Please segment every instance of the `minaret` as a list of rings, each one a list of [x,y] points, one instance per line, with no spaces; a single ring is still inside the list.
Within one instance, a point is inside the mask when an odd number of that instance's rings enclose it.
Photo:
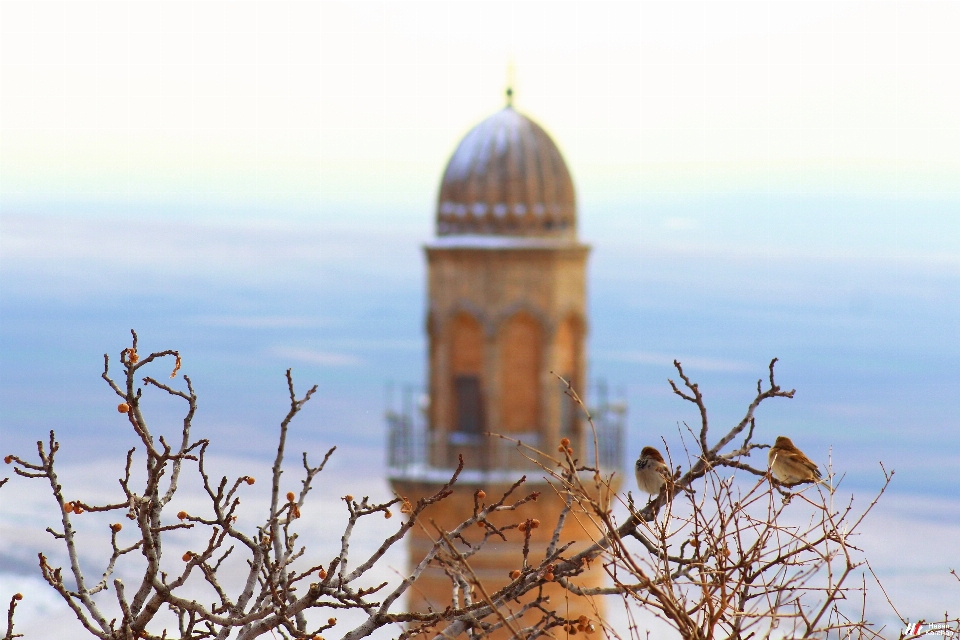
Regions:
[[[513,522],[535,517],[546,525],[535,531],[536,552],[542,557],[563,503],[543,480],[545,473],[517,452],[514,443],[484,434],[501,433],[545,451],[555,451],[561,437],[569,438],[582,460],[593,460],[592,437],[584,438],[583,412],[563,391],[562,375],[585,398],[586,268],[590,248],[577,239],[575,189],[564,159],[552,139],[540,126],[513,108],[509,89],[507,106],[477,125],[465,136],[448,162],[440,187],[436,216],[436,238],[425,247],[428,269],[429,393],[421,414],[390,414],[390,471],[393,490],[412,500],[435,492],[448,479],[461,454],[467,465],[454,495],[424,515],[449,529],[472,515],[472,495],[478,487],[495,497],[524,473],[528,478],[527,492],[542,489],[542,498],[503,520]],[[522,534],[514,531],[514,538],[492,543],[470,563],[490,593],[509,582],[509,572],[521,564]],[[445,609],[451,602],[451,582],[440,569],[428,569],[411,589],[410,610]],[[601,417],[601,465],[619,472],[622,424]],[[552,603],[558,610],[595,617],[594,604],[556,588]],[[431,545],[424,530],[414,528],[409,539],[410,561],[415,565]],[[588,533],[569,519],[562,539],[588,541]],[[579,582],[594,586],[604,581],[598,562]]]

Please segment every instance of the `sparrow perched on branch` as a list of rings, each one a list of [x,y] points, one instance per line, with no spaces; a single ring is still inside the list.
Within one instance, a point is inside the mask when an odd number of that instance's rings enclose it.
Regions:
[[[788,437],[779,436],[769,451],[768,458],[770,468],[773,475],[779,482],[790,485],[807,482],[816,482],[826,485],[821,479],[821,473],[817,465],[813,462],[800,450],[796,447]]]
[[[656,448],[648,446],[643,448],[640,455],[635,464],[635,472],[638,488],[643,491],[652,495],[658,495],[664,485],[671,476],[671,470],[664,460],[661,454]]]

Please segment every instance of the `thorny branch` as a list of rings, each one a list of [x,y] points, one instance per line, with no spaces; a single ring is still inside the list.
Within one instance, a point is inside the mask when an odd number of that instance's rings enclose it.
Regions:
[[[856,592],[866,598],[866,579],[852,586],[851,579],[866,566],[861,550],[853,544],[857,529],[885,491],[894,474],[885,472],[886,481],[875,499],[859,515],[853,512],[852,501],[839,509],[834,506],[836,487],[825,493],[818,487],[786,487],[773,480],[765,466],[757,468],[744,461],[755,450],[769,447],[752,441],[757,429],[756,410],[764,400],[794,397],[795,390],[785,391],[775,382],[775,359],[769,363],[768,387],[758,380],[757,392],[741,420],[712,442],[707,406],[698,385],[674,362],[683,386],[668,381],[675,394],[698,407],[701,428],[692,434],[697,450],[686,473],[679,471],[647,505],[637,510],[631,496],[617,496],[630,515],[620,524],[594,488],[610,487],[610,479],[601,479],[595,469],[580,465],[568,452],[559,460],[524,445],[530,461],[547,460],[542,467],[561,493],[572,497],[575,512],[597,524],[603,535],[596,542],[554,566],[558,576],[585,562],[602,562],[613,586],[582,588],[560,577],[561,584],[575,595],[619,595],[627,609],[638,606],[670,623],[684,639],[768,637],[776,629],[787,637],[851,637],[854,632],[861,638],[878,637],[878,632],[865,618],[865,606],[858,615],[843,608]],[[745,436],[736,449],[727,448],[746,431]],[[630,634],[639,638],[637,627],[631,625]],[[696,481],[697,491],[688,490]]]
[[[344,496],[347,517],[338,554],[324,564],[301,568],[307,550],[298,540],[297,521],[308,504],[312,487],[336,448],[331,448],[316,467],[304,452],[299,492],[282,493],[286,445],[293,420],[317,391],[314,386],[301,396],[296,393],[291,370],[286,373],[289,407],[280,424],[277,452],[272,467],[269,504],[258,525],[251,528],[239,525],[241,493],[256,480],[248,475],[214,478],[208,468],[209,441],[192,436],[198,398],[187,375],[182,386],[162,381],[143,372],[166,358],[174,359],[172,379],[183,364],[179,352],[168,350],[140,355],[137,333],[132,332],[132,344],[120,353],[121,372],[118,379],[112,374],[110,356],[105,354],[102,378],[119,399],[118,407],[143,449],[129,448],[123,475],[119,480],[120,498],[103,505],[67,497],[55,470],[60,445],[52,431],[47,442],[37,443],[38,460],[7,456],[19,476],[46,479],[60,512],[60,526],[47,529],[63,547],[69,565],[66,571],[39,554],[41,576],[57,591],[89,634],[104,640],[177,637],[192,640],[235,637],[245,640],[275,633],[288,638],[315,638],[338,624],[330,613],[349,609],[363,615],[362,622],[341,634],[346,638],[362,638],[387,625],[405,624],[422,631],[463,624],[481,635],[505,626],[533,637],[560,623],[544,606],[548,599],[539,597],[509,614],[504,607],[542,584],[548,562],[555,562],[569,545],[554,544],[550,558],[526,567],[524,576],[502,589],[490,590],[458,569],[454,577],[459,589],[466,587],[462,605],[442,611],[396,612],[399,601],[428,566],[450,560],[465,566],[490,538],[503,537],[505,529],[488,520],[493,513],[509,513],[538,498],[538,491],[515,497],[525,481],[522,477],[497,499],[477,505],[473,517],[439,536],[422,561],[397,583],[368,587],[365,582],[390,549],[421,523],[424,510],[450,497],[463,467],[463,461],[440,490],[413,503],[399,497],[382,503],[363,497]],[[108,516],[118,511],[132,523],[132,533],[119,522],[108,523],[110,553],[95,585],[83,570],[90,565],[78,543],[72,518]],[[146,404],[149,389],[178,400],[186,405],[176,444],[170,443],[148,422]],[[354,532],[371,516],[390,517],[397,507],[404,517],[395,531],[370,554],[355,560],[351,542]],[[172,505],[186,472],[194,473],[207,498],[207,506],[196,513],[172,512]],[[207,532],[203,543],[180,558],[164,553],[169,531]],[[131,554],[142,556],[143,570],[131,586],[113,575]],[[519,626],[524,613],[540,610],[545,622],[531,628]],[[478,524],[484,527],[484,540],[469,544],[462,533]],[[225,583],[223,568],[245,566],[240,582]],[[204,584],[213,600],[200,601],[193,595]],[[93,595],[113,588],[114,600],[94,599]],[[470,597],[474,589],[486,593],[482,600]],[[13,604],[10,609],[8,636],[12,636]],[[143,464],[139,482],[134,469]]]
[[[121,377],[113,379],[107,354],[102,377],[120,400],[119,408],[143,449],[129,448],[118,500],[100,505],[66,498],[54,467],[60,445],[51,431],[48,442],[37,442],[37,460],[6,456],[20,477],[46,479],[59,510],[61,525],[46,529],[64,549],[69,566],[66,572],[39,555],[41,575],[68,605],[89,635],[105,640],[156,638],[247,640],[271,634],[286,638],[318,638],[337,627],[336,611],[353,611],[360,621],[341,633],[343,639],[356,640],[392,624],[401,640],[418,636],[450,639],[464,633],[474,640],[499,631],[521,639],[595,632],[600,625],[610,637],[620,637],[600,620],[564,618],[549,591],[579,598],[618,595],[633,620],[632,608],[643,608],[669,622],[684,639],[745,639],[778,633],[806,637],[875,637],[876,632],[863,617],[843,607],[867,589],[853,580],[864,561],[852,538],[876,500],[858,515],[849,503],[836,509],[834,489],[784,487],[744,459],[769,445],[752,442],[757,430],[756,410],[765,399],[794,397],[776,384],[772,359],[766,389],[762,380],[742,419],[713,441],[706,404],[698,385],[674,362],[682,385],[669,381],[673,393],[696,406],[701,419],[688,471],[677,470],[660,494],[638,509],[631,494],[615,495],[613,476],[603,476],[597,462],[582,464],[568,442],[560,441],[560,459],[520,443],[516,447],[541,470],[562,505],[536,561],[531,552],[531,531],[542,523],[528,518],[504,525],[498,519],[539,498],[539,490],[523,494],[526,476],[487,502],[482,491],[474,491],[472,516],[450,530],[424,522],[424,510],[451,498],[464,466],[463,459],[440,490],[412,502],[400,495],[381,504],[366,497],[343,496],[346,520],[336,556],[322,563],[308,563],[307,547],[299,542],[298,521],[309,500],[314,483],[336,449],[330,448],[316,467],[304,452],[299,492],[282,493],[286,443],[294,419],[316,392],[316,385],[298,397],[291,370],[285,372],[290,406],[280,423],[277,451],[271,468],[270,503],[254,527],[239,524],[241,493],[256,480],[246,475],[213,479],[206,464],[210,442],[191,435],[198,399],[187,375],[181,387],[139,374],[143,368],[173,357],[172,379],[183,363],[177,350],[138,355],[138,335],[132,331],[132,345],[120,352]],[[121,511],[131,522],[132,535],[118,521],[109,525],[111,552],[95,585],[86,578],[72,518],[88,512],[105,516]],[[522,550],[509,582],[497,588],[482,581],[471,563],[491,540],[506,540],[507,531],[523,533]],[[421,560],[395,582],[369,586],[369,579],[386,554],[416,527],[431,541]],[[404,611],[398,604],[428,567],[439,567],[450,579],[451,599],[444,610]],[[157,433],[144,416],[144,388],[182,401],[186,407],[175,445]],[[396,529],[368,556],[354,559],[353,535],[372,516],[391,517],[395,508],[403,515]],[[197,513],[171,512],[183,474],[194,473],[206,495],[207,506]],[[168,531],[204,532],[204,542],[178,559],[163,553]],[[141,555],[142,573],[130,588],[114,575],[130,555]],[[610,579],[607,586],[584,586],[575,580],[597,562]],[[565,538],[566,525],[591,532],[592,542],[575,544]],[[16,595],[9,605],[5,640],[12,640]],[[229,566],[243,577],[226,584],[224,569]],[[200,602],[193,594],[202,585],[213,600]],[[615,500],[628,514],[621,524],[614,515]],[[92,596],[113,587],[116,602]],[[142,480],[135,481],[136,464],[143,464]],[[568,395],[584,406],[569,383]],[[479,540],[464,533],[483,529]]]

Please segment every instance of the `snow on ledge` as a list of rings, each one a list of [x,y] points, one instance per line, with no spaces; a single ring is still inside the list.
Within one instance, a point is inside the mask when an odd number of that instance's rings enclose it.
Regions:
[[[541,249],[576,248],[585,246],[573,239],[563,238],[525,237],[471,234],[442,236],[424,245],[428,249],[454,249],[458,248],[473,249]]]

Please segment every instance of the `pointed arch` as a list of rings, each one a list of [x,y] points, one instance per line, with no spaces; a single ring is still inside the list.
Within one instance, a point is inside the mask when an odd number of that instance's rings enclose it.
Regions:
[[[539,429],[540,418],[542,355],[543,351],[543,327],[533,316],[525,311],[520,311],[501,324],[498,334],[500,406],[498,427],[505,432],[533,432]]]
[[[549,317],[538,307],[524,300],[515,301],[501,309],[494,319],[495,331],[499,332],[507,322],[520,314],[528,315],[541,329],[541,335],[550,335],[554,328]]]

